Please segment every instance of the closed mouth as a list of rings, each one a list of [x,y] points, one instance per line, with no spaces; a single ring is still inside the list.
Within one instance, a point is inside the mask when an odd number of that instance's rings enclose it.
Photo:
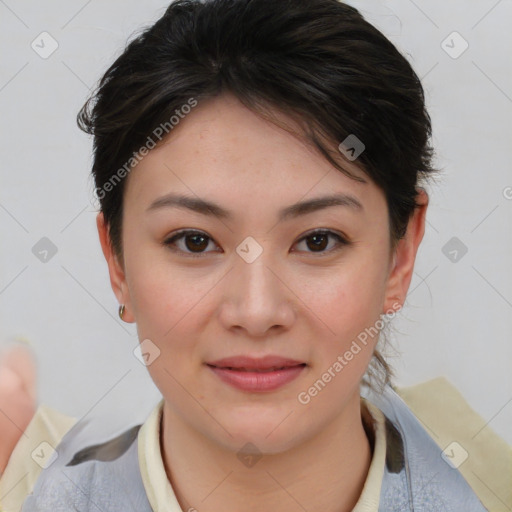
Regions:
[[[306,363],[291,366],[275,367],[271,367],[263,369],[242,367],[221,367],[209,364],[208,366],[225,370],[237,371],[244,372],[267,373],[271,372],[291,369],[300,366],[306,366]]]

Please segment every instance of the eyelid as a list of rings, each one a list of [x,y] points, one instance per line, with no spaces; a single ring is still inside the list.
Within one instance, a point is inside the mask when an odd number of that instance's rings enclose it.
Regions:
[[[325,251],[321,251],[316,253],[313,251],[306,251],[307,254],[310,254],[316,257],[328,256],[336,252],[342,248],[351,244],[350,240],[342,233],[332,229],[328,228],[315,228],[308,231],[302,235],[300,237],[294,245],[313,235],[327,235],[337,240],[337,245],[333,248],[329,250]]]
[[[163,241],[163,245],[167,247],[174,252],[184,254],[188,257],[202,257],[212,251],[200,252],[197,253],[184,251],[172,247],[172,243],[180,239],[184,238],[188,235],[201,235],[213,242],[217,245],[214,239],[206,233],[202,231],[198,230],[190,229],[185,229],[177,231]]]
[[[319,257],[331,254],[342,248],[351,244],[350,240],[342,233],[329,228],[314,228],[301,235],[294,244],[294,245],[313,235],[328,235],[337,240],[337,247],[334,248],[327,251],[321,251],[317,253],[313,251],[305,251],[308,253]],[[184,251],[180,249],[176,249],[171,246],[176,241],[184,238],[188,235],[201,235],[218,245],[212,237],[205,232],[193,229],[184,229],[176,232],[170,236],[165,238],[162,244],[174,252],[183,254],[187,257],[204,257],[204,255],[214,251],[210,251],[196,252],[198,253]]]

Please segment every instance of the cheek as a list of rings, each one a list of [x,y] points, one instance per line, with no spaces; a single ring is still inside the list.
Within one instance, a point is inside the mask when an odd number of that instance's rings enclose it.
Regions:
[[[131,251],[126,250],[126,258],[127,278],[131,303],[141,334],[149,338],[154,337],[163,341],[173,337],[174,333],[182,329],[189,317],[194,315],[194,310],[199,304],[199,299],[206,293],[210,279],[199,276],[197,269],[173,266],[164,249],[142,244],[137,245],[136,238],[132,237]],[[129,244],[127,239],[126,248],[130,249]]]
[[[329,387],[335,394],[346,388],[356,384],[364,373],[372,357],[373,350],[379,338],[379,330],[382,326],[380,318],[384,297],[385,287],[383,281],[385,266],[374,253],[368,252],[366,256],[361,252],[356,260],[348,262],[344,267],[330,273],[328,278],[316,282],[317,286],[308,288],[304,296],[308,297],[307,305],[312,312],[311,317],[319,330],[312,354],[316,378],[320,378],[322,374],[330,368],[332,373],[336,374],[335,383]],[[331,393],[324,393],[326,398]],[[331,378],[324,374],[326,379]]]
[[[152,265],[147,262],[131,269],[135,277],[130,283],[130,297],[137,324],[137,331],[140,342],[147,345],[158,356],[146,367],[154,383],[164,397],[174,396],[173,401],[183,407],[187,407],[189,397],[182,387],[186,381],[184,373],[190,371],[191,363],[199,361],[200,355],[192,333],[200,329],[198,322],[202,304],[199,299],[205,294],[203,287],[199,289],[198,284],[185,279],[182,273],[172,273],[172,269],[164,269],[156,265]]]
[[[372,263],[369,259],[359,258],[358,262],[336,270],[331,269],[327,276],[309,283],[302,292],[307,299],[306,304],[317,319],[317,323],[325,328],[326,334],[330,334],[330,338],[337,340],[347,340],[352,336],[357,335],[360,329],[368,326],[368,322],[373,323],[378,319],[381,312],[385,289],[383,283],[384,267],[380,264]]]
[[[205,294],[203,286],[199,287],[199,281],[194,282],[185,278],[182,272],[177,272],[168,266],[164,268],[160,263],[152,264],[147,258],[139,264],[132,259],[131,267],[127,267],[130,275],[129,284],[131,306],[135,316],[138,336],[141,343],[145,343],[159,355],[147,368],[156,384],[163,391],[160,382],[165,382],[165,386],[172,385],[170,374],[179,378],[180,368],[186,367],[183,362],[196,360],[194,353],[196,348],[189,334],[198,329],[197,320],[202,303],[199,299]]]

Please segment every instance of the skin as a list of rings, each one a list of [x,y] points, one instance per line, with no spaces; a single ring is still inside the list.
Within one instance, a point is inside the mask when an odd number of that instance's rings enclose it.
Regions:
[[[183,510],[193,507],[202,512],[275,511],[350,511],[360,496],[371,460],[370,446],[362,424],[359,386],[377,340],[377,335],[305,406],[296,399],[299,393],[307,390],[350,346],[354,339],[405,298],[410,283],[417,250],[423,236],[428,197],[421,188],[418,192],[421,206],[410,219],[406,236],[391,253],[387,209],[384,193],[352,163],[345,161],[346,168],[367,180],[361,184],[342,174],[309,145],[247,109],[227,93],[199,104],[170,134],[162,145],[152,150],[129,174],[124,200],[123,225],[123,263],[114,255],[102,213],[98,214],[97,225],[102,248],[108,264],[112,288],[119,302],[126,305],[125,322],[136,322],[140,340],[149,339],[161,352],[147,369],[164,397],[161,446],[165,470]],[[275,354],[303,361],[308,365],[299,377],[273,392],[254,393],[238,390],[221,381],[204,362],[240,354],[256,356]],[[335,192],[354,194],[363,205],[363,212],[338,205],[277,223],[277,212],[290,204]],[[222,219],[172,207],[146,212],[151,202],[170,191],[213,201],[234,214],[232,220]],[[175,242],[176,253],[162,243],[179,229],[195,229],[210,237],[196,250],[193,237]],[[249,264],[237,254],[236,247],[249,235],[264,249],[261,255]],[[316,229],[328,229],[345,236],[351,243],[337,247],[336,238],[320,239],[320,251],[306,234]],[[251,468],[242,463],[236,454],[250,441],[262,456]]]
[[[5,470],[11,454],[34,415],[37,406],[36,401],[36,365],[33,353],[29,348],[22,345],[14,344],[7,349],[0,351],[0,461],[0,477]]]

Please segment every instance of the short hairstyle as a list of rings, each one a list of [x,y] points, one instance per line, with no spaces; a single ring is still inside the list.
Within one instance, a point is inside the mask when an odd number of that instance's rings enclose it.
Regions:
[[[337,148],[350,136],[364,144],[364,150],[354,162],[384,193],[388,205],[390,246],[393,251],[405,234],[408,222],[416,207],[417,186],[437,171],[432,167],[431,120],[426,109],[423,87],[408,61],[381,32],[365,20],[355,8],[336,0],[177,0],[170,5],[161,18],[133,38],[100,80],[98,87],[79,112],[77,120],[81,129],[95,137],[92,174],[114,251],[123,263],[122,222],[124,179],[113,182],[116,174],[124,176],[137,162],[137,150],[146,145],[158,126],[168,127],[170,118],[192,99],[199,101],[229,91],[252,111],[286,129],[272,114],[277,110],[298,122],[302,132],[296,134],[318,149],[331,164],[346,175],[357,180],[342,164],[347,155]],[[384,382],[389,382],[391,369],[377,349],[374,354],[375,374],[381,373]]]

